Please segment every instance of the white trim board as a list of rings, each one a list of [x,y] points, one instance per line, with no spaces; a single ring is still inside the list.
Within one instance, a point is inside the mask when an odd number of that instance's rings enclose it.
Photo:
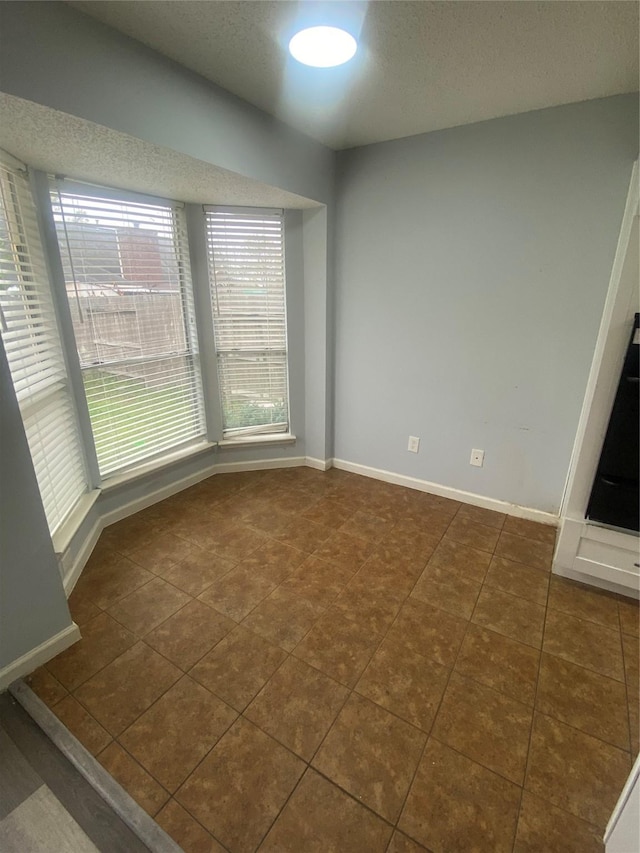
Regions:
[[[0,691],[5,690],[8,686],[21,677],[30,673],[63,651],[81,638],[78,626],[74,622],[39,645],[24,654],[0,670]]]
[[[550,525],[557,526],[559,519],[556,515],[539,510],[468,492],[417,478],[338,459],[332,459],[333,467],[393,484],[403,486],[480,507],[507,514],[516,517],[530,520]]]

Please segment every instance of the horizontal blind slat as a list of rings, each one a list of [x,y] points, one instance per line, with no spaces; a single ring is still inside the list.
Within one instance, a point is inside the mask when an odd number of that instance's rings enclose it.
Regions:
[[[2,311],[2,337],[50,532],[55,533],[87,488],[73,404],[67,382],[65,362],[38,229],[36,213],[26,174],[0,161],[0,305]]]
[[[73,325],[101,474],[107,475],[196,437],[202,436],[205,430],[201,384],[197,362],[197,344],[184,211],[169,204],[118,199],[114,190],[71,193],[52,188],[52,205],[61,252]]]

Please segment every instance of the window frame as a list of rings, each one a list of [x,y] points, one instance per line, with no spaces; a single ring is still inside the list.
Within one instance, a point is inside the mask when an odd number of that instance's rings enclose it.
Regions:
[[[95,460],[95,485],[100,488],[108,487],[112,483],[120,483],[138,476],[142,472],[170,464],[174,458],[188,455],[189,451],[199,452],[207,446],[207,409],[206,402],[207,390],[202,380],[201,351],[199,328],[196,316],[196,283],[191,271],[191,235],[185,211],[187,205],[179,201],[137,192],[81,182],[73,179],[50,176],[47,190],[50,225],[53,235],[54,250],[57,256],[61,289],[69,318],[69,323],[66,332],[68,346],[72,349],[77,363],[78,393],[82,400],[81,408],[85,410],[83,437],[86,442],[90,440]],[[177,262],[179,267],[186,267],[186,275],[180,274],[180,292],[181,314],[187,347],[181,356],[189,360],[199,401],[200,432],[191,437],[128,461],[120,466],[101,471],[98,459],[94,429],[91,420],[84,379],[84,374],[88,367],[81,365],[71,313],[66,280],[62,260],[63,247],[59,240],[51,196],[58,193],[103,199],[117,203],[151,205],[169,208],[183,218],[178,228],[179,255]],[[190,302],[190,312],[185,309],[185,298]],[[185,296],[184,285],[190,289],[189,296]],[[151,356],[147,361],[157,357]]]
[[[287,251],[287,211],[281,208],[231,205],[202,205],[204,242],[209,310],[213,332],[217,400],[219,412],[219,428],[218,443],[222,446],[234,446],[295,440],[291,430],[291,379],[289,323],[290,304],[289,299]],[[271,424],[225,428],[224,424],[225,416],[222,383],[220,379],[220,353],[233,350],[221,350],[218,345],[214,304],[217,296],[213,280],[215,259],[212,253],[207,219],[209,213],[278,218],[280,222],[280,231],[282,266],[282,295],[284,347],[281,351],[284,367],[286,420],[280,430],[269,429]]]
[[[41,174],[31,169],[1,150],[0,161],[9,181],[15,183],[16,207],[12,213],[17,219],[17,227],[24,231],[27,260],[19,262],[34,269],[34,294],[38,302],[46,311],[50,323],[51,357],[58,363],[59,376],[34,393],[28,393],[21,402],[17,389],[10,348],[4,344],[14,387],[16,393],[51,537],[58,538],[80,505],[86,503],[91,484],[82,431],[78,419],[78,413],[63,331],[64,322],[55,290],[46,236],[46,223],[39,200],[38,181]],[[28,438],[32,430],[49,432],[42,423],[43,413],[52,406],[58,411],[55,417],[56,430],[66,420],[63,432],[69,443],[64,445],[73,456],[73,467],[70,474],[60,480],[54,476],[59,453],[46,451],[46,439],[41,440],[38,446]],[[16,263],[16,274],[21,281],[25,274]]]

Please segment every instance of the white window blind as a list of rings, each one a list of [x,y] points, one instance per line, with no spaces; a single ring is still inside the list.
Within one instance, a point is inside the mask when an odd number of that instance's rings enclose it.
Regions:
[[[87,488],[82,454],[53,301],[43,255],[35,210],[26,172],[0,160],[0,328],[50,531],[53,536]]]
[[[63,183],[52,190],[52,202],[69,301],[100,471],[105,476],[204,436],[203,402],[198,362],[192,290],[183,207],[177,204],[118,198],[117,191],[89,188],[66,191]]]
[[[213,208],[205,207],[210,283],[218,374],[223,420],[223,437],[230,438],[256,434],[288,432],[289,426],[283,211]]]

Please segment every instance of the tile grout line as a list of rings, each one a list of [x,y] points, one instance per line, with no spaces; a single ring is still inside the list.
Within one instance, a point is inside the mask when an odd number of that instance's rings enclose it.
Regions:
[[[512,853],[515,853],[515,846],[517,842],[518,829],[522,812],[522,806],[525,793],[531,753],[531,746],[533,735],[533,730],[537,709],[537,701],[540,678],[543,662],[544,637],[546,632],[547,618],[550,590],[550,583],[548,584],[546,597],[542,635],[540,641],[540,647],[536,680],[533,698],[533,702],[531,718],[523,778],[517,815],[512,849]]]

